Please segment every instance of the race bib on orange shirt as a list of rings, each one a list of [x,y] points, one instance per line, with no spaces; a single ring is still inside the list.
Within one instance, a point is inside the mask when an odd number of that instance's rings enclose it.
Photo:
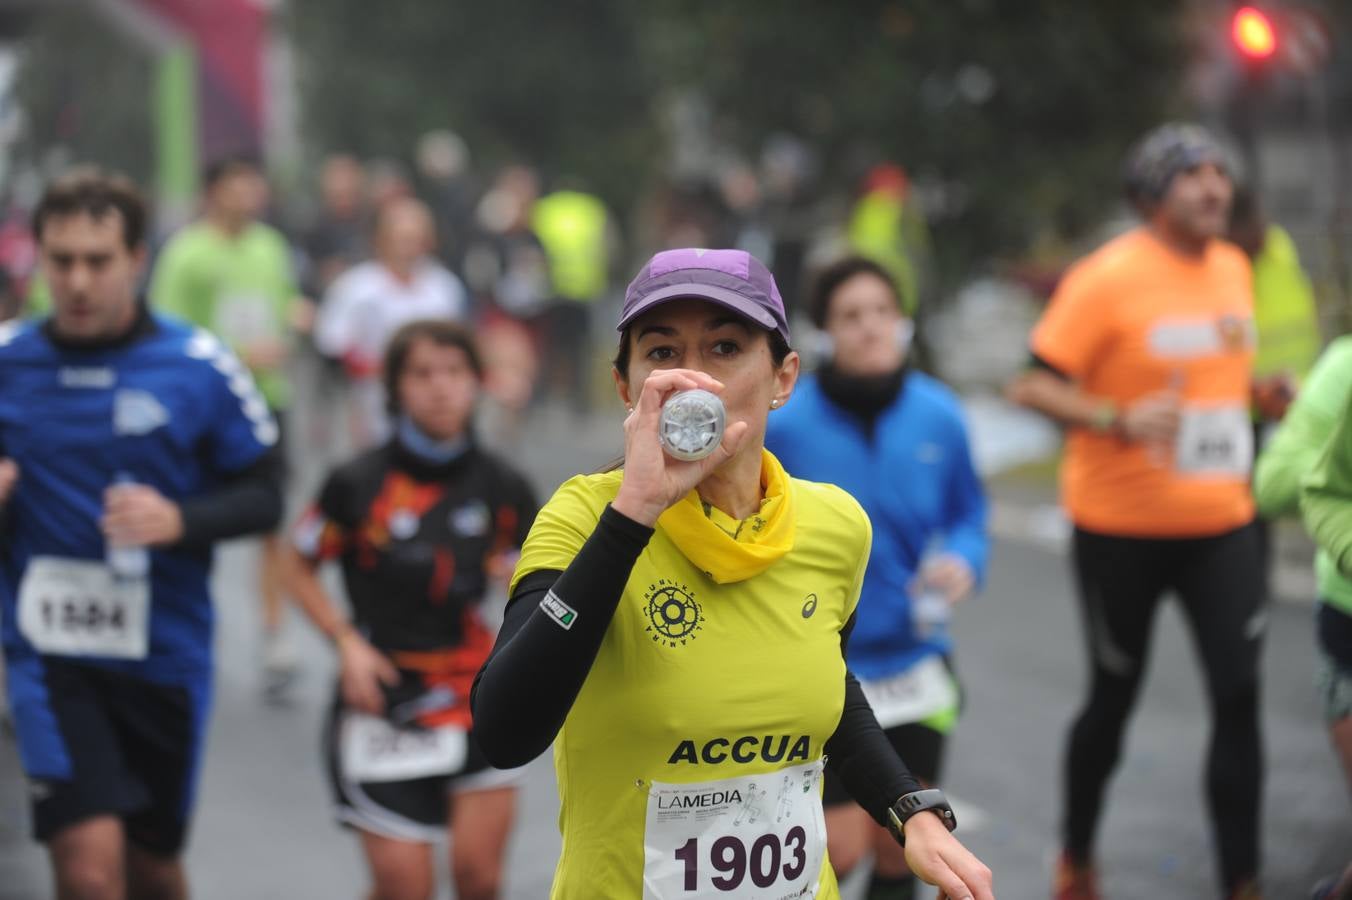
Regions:
[[[1200,477],[1247,478],[1253,462],[1253,433],[1247,407],[1229,406],[1210,407],[1190,406],[1184,408],[1175,446],[1175,469],[1180,475]]]

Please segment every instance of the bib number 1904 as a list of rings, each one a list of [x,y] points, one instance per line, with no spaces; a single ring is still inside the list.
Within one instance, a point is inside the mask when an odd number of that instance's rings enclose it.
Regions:
[[[737,836],[723,836],[713,841],[708,850],[708,864],[720,874],[711,877],[711,883],[717,890],[729,892],[737,890],[747,877],[757,888],[769,888],[779,880],[794,881],[803,875],[807,862],[806,846],[807,836],[804,827],[794,825],[782,839],[775,833],[762,834],[748,846]],[[691,838],[672,855],[684,865],[684,890],[698,891],[701,851],[699,838]]]

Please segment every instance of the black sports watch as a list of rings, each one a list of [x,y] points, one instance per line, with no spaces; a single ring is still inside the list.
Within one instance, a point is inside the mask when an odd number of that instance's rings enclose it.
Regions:
[[[913,816],[924,811],[933,811],[941,820],[950,833],[957,828],[956,817],[942,790],[936,789],[926,789],[902,795],[888,809],[889,828],[900,845],[905,846],[904,824]]]

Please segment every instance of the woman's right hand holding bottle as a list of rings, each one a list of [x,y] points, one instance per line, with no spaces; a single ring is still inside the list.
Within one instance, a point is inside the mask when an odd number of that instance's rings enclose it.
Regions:
[[[724,385],[707,374],[690,369],[660,369],[650,373],[640,388],[637,399],[624,424],[625,450],[623,480],[612,506],[618,512],[650,528],[665,510],[675,504],[714,470],[737,453],[746,438],[750,426],[744,421],[729,422],[720,445],[711,455],[699,460],[684,461],[673,458],[662,449],[658,436],[663,403],[675,392],[702,389],[721,395]]]

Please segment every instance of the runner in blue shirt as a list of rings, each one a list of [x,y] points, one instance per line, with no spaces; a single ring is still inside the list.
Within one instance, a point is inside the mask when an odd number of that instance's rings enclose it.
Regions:
[[[59,898],[182,898],[188,890],[180,860],[200,763],[212,671],[212,611],[207,585],[214,541],[275,526],[281,512],[275,423],[244,366],[213,335],[149,312],[136,293],[145,259],[145,209],[135,187],[124,178],[79,169],[51,184],[34,212],[33,227],[54,306],[49,319],[0,325],[0,631],[21,762],[30,781],[35,837],[49,846]]]
[[[838,484],[859,500],[873,524],[874,536],[847,657],[885,733],[917,778],[930,786],[938,780],[944,741],[957,719],[959,690],[949,664],[951,643],[946,624],[949,606],[969,594],[984,573],[987,558],[986,499],[972,463],[958,400],[946,386],[906,364],[912,322],[902,312],[896,285],[884,269],[869,260],[851,256],[821,273],[807,312],[832,342],[831,359],[816,372],[801,378],[788,405],[770,415],[765,444],[795,477]],[[915,885],[901,848],[851,798],[829,769],[824,790],[829,858],[841,878],[871,852],[876,856],[868,900],[903,900],[914,895]]]

